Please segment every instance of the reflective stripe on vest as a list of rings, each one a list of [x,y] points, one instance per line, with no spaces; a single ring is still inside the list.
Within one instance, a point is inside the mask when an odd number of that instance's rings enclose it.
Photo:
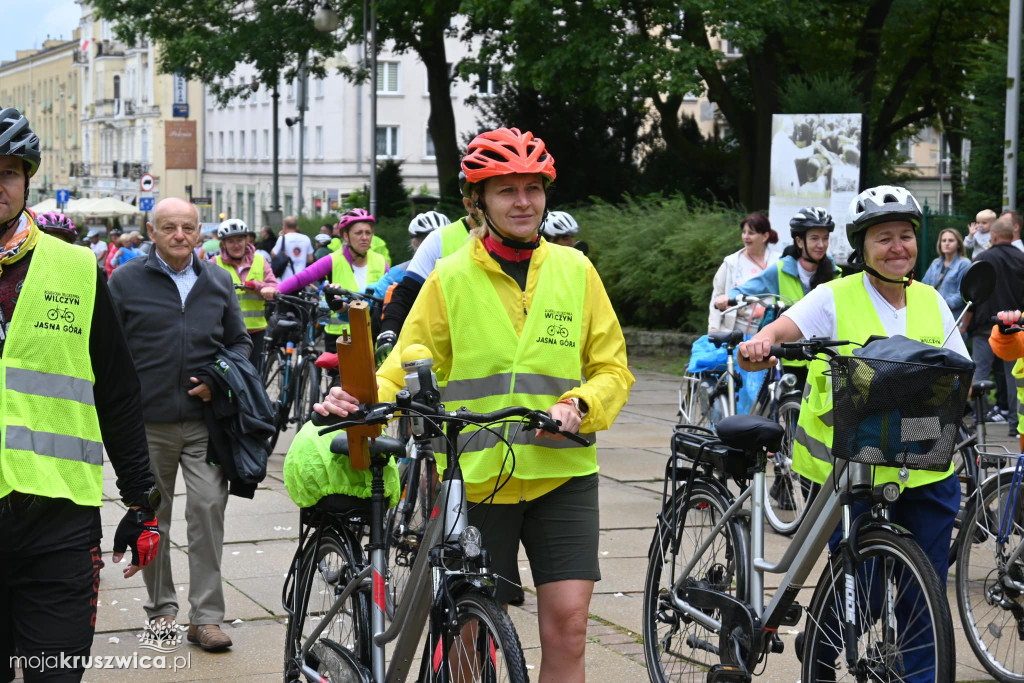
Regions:
[[[569,389],[580,386],[583,310],[586,291],[586,259],[573,249],[549,246],[540,265],[532,301],[522,331],[518,336],[490,279],[496,276],[475,263],[474,254],[483,247],[474,241],[468,247],[438,261],[437,271],[446,306],[451,336],[451,368],[446,377],[439,377],[443,399],[451,410],[463,406],[475,412],[488,412],[515,405],[546,411]],[[592,445],[583,448],[573,442],[536,438],[534,432],[514,423],[490,427],[494,430],[464,431],[457,446],[462,450],[461,464],[466,482],[479,483],[512,470],[512,458],[505,458],[508,448],[503,439],[515,444],[514,475],[520,480],[580,476],[598,471],[593,435],[583,435]],[[437,453],[440,469],[446,465],[445,454]]]
[[[776,263],[780,295],[787,298],[790,302],[795,303],[804,297],[805,293],[799,277],[791,275],[783,271],[783,264],[786,259],[778,259]],[[805,367],[809,361],[795,360],[783,360],[783,367]]]
[[[101,506],[103,445],[93,392],[94,381],[89,346],[96,288],[97,269],[92,251],[43,234],[34,248],[0,360],[0,499],[14,491],[53,498],[67,498],[82,506]]]
[[[355,279],[355,275],[352,268],[344,254],[344,249],[332,253],[332,268],[331,283],[353,292],[361,291]],[[379,280],[386,273],[386,263],[384,257],[372,250],[367,252],[367,266],[365,288],[369,288]],[[338,336],[349,331],[348,319],[347,314],[333,314],[330,319],[331,323],[325,326],[325,333]]]
[[[1024,435],[1024,359],[1018,359],[1015,364],[1012,371],[1015,381],[1017,396],[1017,404],[1018,424],[1017,429],[1018,433]]]
[[[442,257],[448,256],[454,253],[468,242],[469,233],[463,219],[461,219],[455,222],[441,228],[441,253]]]
[[[265,301],[257,291],[243,290],[236,290],[245,324],[247,331],[256,331],[265,329],[268,325],[265,315]],[[242,284],[236,268],[222,261],[222,254],[218,254],[215,259],[216,264],[228,271],[231,276],[233,284],[238,285]],[[264,260],[261,254],[255,253],[249,271],[250,277],[254,272],[259,274],[261,279],[264,271]]]
[[[810,365],[793,446],[793,470],[818,483],[824,483],[832,469],[831,445],[833,437],[832,390],[827,363],[816,359]],[[837,338],[862,343],[873,335],[885,336],[885,331],[863,283],[863,274],[858,273],[821,285],[831,288],[834,296],[837,321]],[[933,288],[914,281],[907,289],[907,337],[939,347],[943,341],[943,322],[937,294]],[[948,472],[912,471],[905,486],[916,487],[942,480],[952,471],[952,463]],[[874,467],[874,483],[898,482],[898,467]],[[855,347],[850,345],[836,349],[842,354],[850,355]]]

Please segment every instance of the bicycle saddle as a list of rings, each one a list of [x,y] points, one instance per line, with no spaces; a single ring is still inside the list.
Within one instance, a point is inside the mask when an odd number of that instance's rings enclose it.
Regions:
[[[277,320],[275,325],[277,329],[287,330],[299,327],[299,321],[292,319],[282,318]]]
[[[728,447],[748,452],[759,451],[763,448],[773,452],[779,450],[784,433],[784,429],[779,423],[764,417],[752,415],[737,415],[724,418],[717,424],[717,432],[719,440]]]
[[[724,345],[735,345],[743,341],[743,332],[739,330],[734,330],[730,331],[720,331],[712,333],[708,335],[709,340],[717,347],[721,347]]]
[[[972,384],[972,391],[975,396],[980,393],[985,394],[996,388],[995,382],[987,380],[982,380]]]

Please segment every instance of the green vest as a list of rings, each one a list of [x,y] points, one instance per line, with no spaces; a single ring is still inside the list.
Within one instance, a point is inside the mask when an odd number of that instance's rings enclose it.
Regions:
[[[1017,429],[1018,433],[1024,435],[1024,359],[1018,359],[1013,368],[1013,375],[1015,379],[1017,398],[1018,428]]]
[[[391,262],[389,251],[385,241],[379,235],[373,234],[370,250],[378,254],[383,257],[388,266],[390,266]]]
[[[33,251],[30,264],[8,331],[0,366],[0,499],[14,491],[53,498],[66,498],[81,506],[101,506],[103,443],[93,395],[94,378],[89,347],[98,272],[94,255],[87,249],[69,245],[53,237],[42,235]]]
[[[343,251],[339,251],[332,254],[332,270],[331,283],[353,292],[361,291],[357,283],[351,266],[346,258]],[[379,280],[385,274],[387,267],[384,257],[371,250],[367,254],[367,268],[365,288],[369,288]],[[347,313],[331,315],[332,323],[325,326],[325,333],[338,336],[349,331],[349,327]]]
[[[468,242],[469,232],[464,222],[465,219],[461,219],[455,222],[441,228],[442,253],[442,257],[448,256],[454,253]]]
[[[264,300],[258,292],[247,290],[236,290],[246,328],[250,332],[264,330],[268,325],[265,315],[265,307]],[[264,269],[264,260],[261,254],[255,253],[249,272],[250,276],[254,273],[260,274],[257,279],[262,280]],[[218,254],[215,262],[230,273],[234,285],[242,284],[237,271],[235,267],[223,262],[222,255]]]
[[[803,396],[793,448],[793,470],[818,483],[824,483],[832,469],[831,449],[833,437],[832,390],[828,364],[820,359],[810,362],[808,377]],[[857,273],[822,285],[832,289],[837,313],[837,338],[863,343],[872,335],[886,336],[885,331],[863,283],[863,274]],[[943,344],[943,321],[937,295],[933,288],[915,281],[906,289],[907,303],[906,337],[936,346]],[[913,488],[945,479],[953,470],[952,464],[947,472],[912,471],[905,486]],[[874,474],[874,483],[898,482],[899,468],[876,466]],[[837,349],[841,354],[850,355],[855,347],[848,345]]]
[[[550,246],[540,269],[530,311],[518,336],[490,279],[508,275],[488,273],[473,261],[474,249],[461,249],[451,256],[439,260],[436,267],[446,306],[451,338],[451,368],[447,377],[438,377],[443,399],[450,411],[463,406],[475,412],[489,412],[514,405],[546,411],[567,391],[581,385],[582,352],[581,340],[584,299],[587,290],[586,259],[578,250]],[[536,439],[535,430],[527,430],[514,423],[492,426],[493,431],[468,429],[458,437],[465,482],[478,483],[512,473],[513,458],[505,458],[508,448],[499,438],[499,434],[514,445],[514,477],[532,479],[582,476],[598,471],[593,435],[584,435],[592,444],[586,448],[567,440]],[[441,471],[446,465],[446,456],[438,451],[436,455]]]
[[[775,264],[777,269],[779,289],[779,295],[787,298],[793,303],[795,303],[803,298],[805,294],[800,278],[783,271],[783,259],[778,259]],[[803,367],[807,365],[809,361],[793,360],[786,360],[782,362],[784,367]]]

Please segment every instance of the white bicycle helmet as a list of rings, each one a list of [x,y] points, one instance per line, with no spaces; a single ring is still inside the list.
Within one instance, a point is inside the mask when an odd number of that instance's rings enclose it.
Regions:
[[[418,214],[410,223],[408,229],[411,238],[421,238],[434,231],[448,225],[451,221],[444,215],[436,211],[429,211]]]
[[[579,232],[579,226],[575,220],[569,213],[562,211],[550,211],[541,227],[540,233],[546,238],[551,239],[559,237],[572,236]]]
[[[317,244],[325,246],[332,240],[332,236],[323,233],[319,233],[314,238]]]
[[[250,232],[248,227],[245,222],[240,219],[232,218],[224,221],[220,224],[217,233],[217,238],[220,239],[227,237],[238,235],[246,235]]]
[[[911,193],[903,187],[883,185],[862,191],[852,202],[849,209],[850,221],[846,228],[848,238],[851,244],[856,245],[856,236],[877,224],[889,221],[906,221],[912,224],[915,230],[920,228],[922,217],[921,207]]]

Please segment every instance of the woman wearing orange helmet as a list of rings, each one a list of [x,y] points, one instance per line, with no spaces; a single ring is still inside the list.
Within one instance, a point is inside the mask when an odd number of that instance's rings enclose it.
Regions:
[[[470,523],[482,530],[497,582],[497,600],[507,603],[514,594],[519,575],[517,557],[520,541],[526,548],[536,589],[542,653],[540,681],[583,681],[588,605],[600,573],[598,559],[598,468],[593,433],[609,428],[628,397],[634,379],[627,368],[625,343],[614,311],[595,268],[579,250],[548,243],[538,235],[546,213],[546,188],[556,177],[554,161],[541,139],[515,129],[502,128],[482,134],[471,142],[461,165],[466,177],[465,192],[482,215],[485,227],[473,230],[470,244],[441,260],[423,285],[392,353],[377,374],[381,400],[391,400],[404,383],[402,350],[417,343],[428,347],[445,402],[483,413],[516,404],[547,411],[569,431],[579,433],[592,443],[586,448],[556,435],[520,433],[515,425],[495,428],[514,447],[515,458],[508,456],[508,446],[487,430],[465,431],[458,444],[470,507]],[[357,406],[345,392],[336,388],[324,403],[314,407],[322,414],[345,415]],[[439,469],[446,460],[438,453]]]

